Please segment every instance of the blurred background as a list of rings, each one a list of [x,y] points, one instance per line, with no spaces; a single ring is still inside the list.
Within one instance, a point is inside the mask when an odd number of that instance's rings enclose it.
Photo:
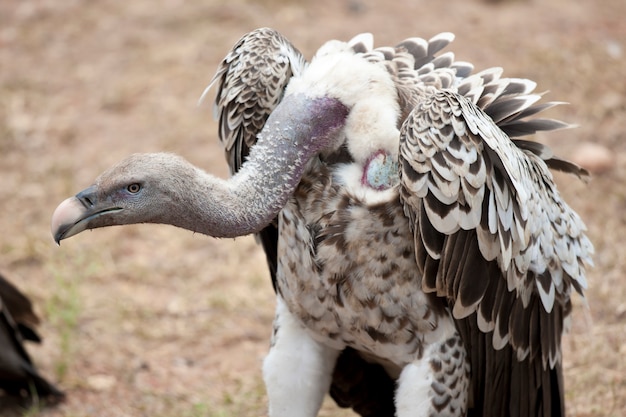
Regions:
[[[55,245],[50,234],[49,218],[59,202],[89,185],[100,172],[130,153],[157,151],[177,152],[215,175],[226,177],[228,172],[218,141],[210,102],[197,108],[197,100],[223,57],[243,34],[262,25],[277,28],[309,58],[322,43],[332,38],[347,40],[361,32],[373,32],[376,45],[393,45],[412,35],[427,38],[446,30],[458,35],[450,48],[458,59],[472,62],[477,70],[494,66],[505,67],[505,76],[532,78],[549,99],[571,103],[550,111],[550,116],[576,124],[580,127],[539,137],[558,154],[587,166],[594,175],[587,185],[574,177],[556,176],[561,191],[586,222],[597,251],[585,301],[576,296],[572,330],[564,341],[566,397],[570,417],[626,416],[626,254],[626,117],[626,3],[622,0],[470,1],[282,0],[165,0],[101,1],[11,0],[0,2],[0,270],[32,298],[42,322],[43,345],[28,347],[42,373],[67,392],[66,402],[50,409],[36,406],[11,412],[19,416],[265,416],[266,402],[260,367],[269,344],[274,297],[262,252],[251,238],[218,240],[165,226],[145,225],[92,231]],[[322,416],[352,416],[327,400]]]

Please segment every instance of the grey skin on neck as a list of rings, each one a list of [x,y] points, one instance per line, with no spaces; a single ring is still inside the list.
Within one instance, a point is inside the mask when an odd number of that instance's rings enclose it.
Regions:
[[[251,149],[249,157],[240,170],[228,183],[234,197],[230,202],[235,205],[245,205],[237,210],[231,210],[231,221],[229,226],[237,236],[257,232],[271,222],[286,203],[300,181],[306,164],[315,154],[339,141],[339,130],[344,126],[349,110],[338,100],[326,97],[313,99],[298,94],[286,97],[270,116],[255,145]],[[241,218],[234,219],[235,214]]]
[[[215,237],[236,237],[260,231],[273,220],[292,194],[300,180],[307,162],[321,150],[333,146],[338,142],[349,111],[339,100],[327,97],[310,98],[300,93],[286,97],[270,116],[247,160],[235,176],[227,180],[217,178],[195,167],[180,157],[166,154],[145,154],[133,155],[105,172],[96,180],[95,184],[60,204],[52,217],[52,232],[57,242],[87,229],[134,223],[165,223]],[[128,191],[131,184],[141,184],[141,190],[134,194]]]

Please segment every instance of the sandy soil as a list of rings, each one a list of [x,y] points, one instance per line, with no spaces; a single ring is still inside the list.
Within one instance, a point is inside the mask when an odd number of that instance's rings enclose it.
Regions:
[[[228,175],[209,107],[196,108],[196,102],[220,60],[242,34],[258,26],[275,26],[309,57],[321,43],[331,38],[347,39],[362,31],[374,32],[378,45],[392,44],[411,36],[429,37],[444,30],[457,33],[453,48],[458,58],[473,62],[478,69],[503,65],[506,75],[533,78],[550,99],[572,103],[554,110],[551,115],[578,124],[579,128],[543,137],[560,155],[591,163],[590,143],[609,153],[609,162],[601,162],[588,185],[569,177],[557,176],[562,192],[586,221],[597,251],[586,300],[577,299],[572,331],[564,342],[568,414],[579,417],[626,416],[626,258],[623,245],[626,232],[626,90],[625,39],[626,2],[622,0],[538,1],[412,1],[378,2],[373,0],[261,1],[170,0],[90,1],[1,1],[0,7],[0,268],[33,298],[43,321],[44,344],[30,349],[42,371],[68,392],[67,402],[55,408],[1,411],[2,415],[55,416],[198,416],[265,415],[265,399],[259,366],[268,346],[274,299],[261,251],[251,238],[222,241],[163,226],[137,226],[88,232],[55,247],[49,232],[49,219],[58,202],[85,187],[104,169],[131,152],[174,151],[217,175]],[[351,416],[327,401],[321,414],[325,416]]]

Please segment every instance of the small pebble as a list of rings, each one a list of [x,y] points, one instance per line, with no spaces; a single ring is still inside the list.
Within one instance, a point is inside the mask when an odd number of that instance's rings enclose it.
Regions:
[[[116,384],[116,380],[114,376],[103,374],[96,374],[90,375],[87,379],[87,383],[89,387],[97,391],[108,391]]]
[[[593,143],[585,143],[578,147],[571,157],[571,161],[588,170],[592,174],[600,174],[611,170],[615,164],[615,158],[611,150],[604,146]]]

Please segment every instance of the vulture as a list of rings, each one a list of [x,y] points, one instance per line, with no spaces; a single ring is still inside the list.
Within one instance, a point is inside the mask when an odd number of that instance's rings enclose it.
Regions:
[[[40,375],[25,348],[24,341],[40,343],[41,339],[34,327],[39,324],[39,319],[33,310],[31,301],[4,277],[0,274],[0,390],[5,395],[20,399],[37,398],[46,399],[51,402],[55,402],[63,398],[64,394],[57,388]],[[0,406],[3,402],[2,394],[0,395]]]
[[[217,178],[172,153],[134,154],[101,174],[91,186],[59,204],[52,217],[52,235],[57,242],[87,229],[135,223],[165,223],[215,237],[233,237],[255,233],[264,247],[276,295],[276,310],[270,349],[262,367],[271,417],[316,417],[326,392],[341,406],[350,407],[363,416],[507,416],[514,417],[561,416],[565,414],[561,339],[570,319],[572,292],[583,294],[593,251],[582,220],[559,195],[550,168],[585,178],[587,171],[555,155],[545,146],[525,136],[570,126],[563,122],[535,116],[561,102],[542,102],[531,80],[505,77],[499,67],[476,72],[470,63],[455,60],[454,53],[440,53],[453,39],[452,33],[441,33],[427,40],[413,36],[392,47],[374,47],[372,34],[360,34],[347,42],[332,40],[324,44],[309,61],[279,32],[265,27],[246,34],[223,59],[209,87],[217,86],[215,105],[219,134],[232,175],[229,179]]]

